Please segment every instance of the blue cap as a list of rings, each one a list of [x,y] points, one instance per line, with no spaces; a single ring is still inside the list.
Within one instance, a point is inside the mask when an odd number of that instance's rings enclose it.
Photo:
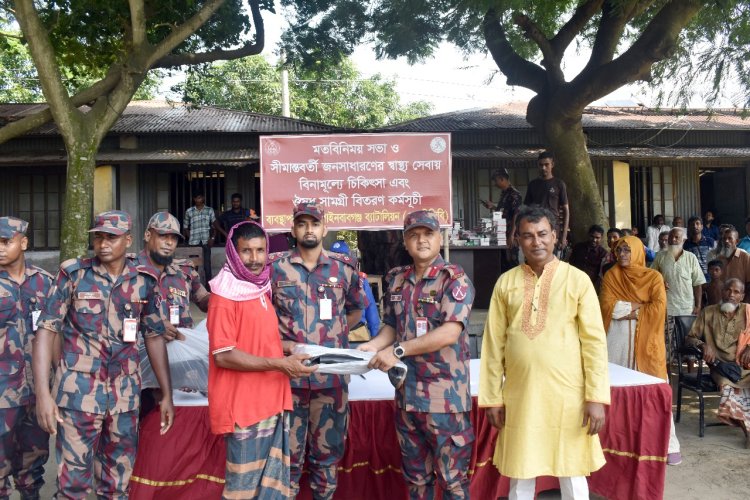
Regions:
[[[331,245],[330,251],[337,253],[348,255],[350,254],[350,249],[346,242],[342,240],[338,240]]]

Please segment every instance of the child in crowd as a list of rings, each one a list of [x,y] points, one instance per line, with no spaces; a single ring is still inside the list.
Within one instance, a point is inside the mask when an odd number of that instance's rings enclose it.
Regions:
[[[706,305],[711,305],[720,303],[722,299],[723,273],[723,262],[719,260],[712,260],[707,264],[707,268],[710,280],[705,286],[707,297]]]

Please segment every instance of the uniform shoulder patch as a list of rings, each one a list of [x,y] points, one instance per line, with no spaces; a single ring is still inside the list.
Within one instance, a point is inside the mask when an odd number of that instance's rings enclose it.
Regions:
[[[443,268],[449,275],[452,280],[458,279],[464,276],[464,272],[460,265],[454,264],[446,264]]]
[[[356,268],[356,259],[351,257],[347,255],[334,252],[328,252],[328,257],[337,261],[342,262],[347,265]]]
[[[81,259],[69,259],[61,263],[60,267],[66,274],[70,274],[80,269],[89,268],[93,266],[93,260],[89,258],[83,258]]]
[[[188,273],[192,270],[196,269],[193,259],[174,259],[173,264],[178,267],[186,273]]]

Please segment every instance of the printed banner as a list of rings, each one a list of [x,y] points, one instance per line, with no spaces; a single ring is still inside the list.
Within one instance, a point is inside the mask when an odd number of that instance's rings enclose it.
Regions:
[[[403,229],[403,220],[408,213],[421,209],[432,209],[437,213],[443,227],[452,225],[452,206],[450,133],[395,133],[390,134],[350,134],[283,136],[260,136],[261,215],[263,228],[273,232],[286,231],[292,227],[292,206],[303,201],[317,201],[326,212],[326,224],[329,229]]]

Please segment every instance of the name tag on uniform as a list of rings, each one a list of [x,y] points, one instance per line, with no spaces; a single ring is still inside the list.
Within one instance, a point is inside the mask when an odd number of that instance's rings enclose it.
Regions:
[[[398,294],[399,295],[393,294],[391,295],[390,296],[390,302],[401,302],[402,300],[402,295]]]
[[[134,318],[125,318],[123,321],[123,338],[124,342],[135,342],[137,338],[138,323],[138,319]]]
[[[180,324],[180,305],[169,305],[169,319],[171,324],[176,326]]]
[[[332,300],[329,298],[321,298],[320,301],[320,320],[332,320]]]
[[[296,282],[294,281],[277,281],[276,284],[277,287],[287,287],[296,286]]]
[[[178,289],[173,287],[169,287],[169,291],[174,295],[180,296],[181,297],[186,298],[187,296],[186,292],[183,290]]]
[[[416,323],[416,336],[419,337],[424,335],[428,333],[429,325],[428,321],[426,317],[417,317],[415,321]]]
[[[36,331],[38,327],[38,321],[42,311],[40,310],[33,310],[31,312],[32,326],[32,330]]]
[[[95,292],[78,292],[77,295],[77,299],[85,300],[89,300],[96,299],[100,300],[104,298],[102,293],[101,291],[97,291]]]

